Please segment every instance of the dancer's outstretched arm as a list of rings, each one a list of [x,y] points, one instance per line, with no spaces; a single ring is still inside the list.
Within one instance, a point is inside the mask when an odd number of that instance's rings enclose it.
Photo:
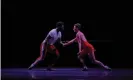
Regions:
[[[71,44],[77,40],[75,37],[74,39],[73,39],[68,42],[63,44],[63,46],[66,46]]]

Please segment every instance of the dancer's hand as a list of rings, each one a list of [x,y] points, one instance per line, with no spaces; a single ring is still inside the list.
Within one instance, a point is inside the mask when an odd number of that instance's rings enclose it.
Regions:
[[[63,42],[60,44],[64,47],[65,44]]]
[[[67,46],[66,45],[66,43],[63,43],[63,47]]]
[[[63,48],[64,47],[65,47],[67,43],[68,42],[70,41],[62,41]]]
[[[64,43],[68,43],[70,41],[61,41]]]

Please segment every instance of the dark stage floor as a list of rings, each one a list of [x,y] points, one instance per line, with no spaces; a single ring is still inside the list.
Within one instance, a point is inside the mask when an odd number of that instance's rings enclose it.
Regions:
[[[2,68],[1,71],[1,76],[2,80],[7,79],[19,80],[22,79],[30,80],[35,79],[52,80],[133,80],[133,69],[114,69],[111,71],[106,71],[99,68],[89,68],[89,70],[87,71],[81,71],[81,69],[79,68],[56,68],[56,70],[54,71],[46,71],[46,69],[42,68],[37,68],[32,70],[28,70],[25,68]]]

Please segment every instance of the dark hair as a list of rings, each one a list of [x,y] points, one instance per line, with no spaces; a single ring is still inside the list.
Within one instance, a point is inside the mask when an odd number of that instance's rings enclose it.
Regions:
[[[77,23],[73,25],[77,27],[75,28],[78,28],[80,31],[81,27],[81,24],[80,23]]]
[[[56,27],[58,28],[62,27],[63,24],[64,26],[64,22],[60,21],[56,23]]]

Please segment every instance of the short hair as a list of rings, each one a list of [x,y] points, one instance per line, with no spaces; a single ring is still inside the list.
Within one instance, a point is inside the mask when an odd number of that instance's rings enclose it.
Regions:
[[[77,23],[73,25],[77,27],[75,28],[78,28],[80,31],[81,27],[81,24],[80,23]]]
[[[64,26],[64,22],[60,21],[56,23],[56,27],[58,28],[62,27],[63,24]]]

